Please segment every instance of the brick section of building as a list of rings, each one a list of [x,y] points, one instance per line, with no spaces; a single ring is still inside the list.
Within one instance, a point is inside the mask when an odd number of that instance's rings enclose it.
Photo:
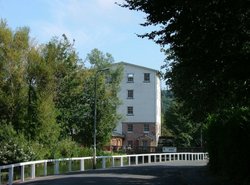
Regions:
[[[132,147],[130,148],[137,147],[148,147],[155,146],[156,144],[156,139],[155,135],[156,131],[156,128],[154,123],[132,123],[128,122],[130,123],[124,123],[122,124],[123,134],[125,136],[124,145],[127,147]],[[131,124],[134,130],[130,131],[131,129]]]

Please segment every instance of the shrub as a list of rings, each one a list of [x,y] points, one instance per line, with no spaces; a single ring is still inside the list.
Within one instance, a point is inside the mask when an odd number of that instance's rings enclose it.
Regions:
[[[77,157],[92,156],[93,154],[93,150],[89,148],[86,148],[82,147],[77,143],[71,140],[73,139],[70,138],[66,138],[66,139],[59,141],[51,150],[50,148],[51,153],[50,158],[66,158]]]
[[[14,130],[11,124],[2,124],[2,127],[0,133],[0,144],[1,148],[0,153],[0,165],[15,163],[26,161],[34,160],[35,158],[35,154],[31,147],[30,148],[30,143],[27,141],[22,133],[17,134]]]
[[[211,115],[208,119],[208,124],[209,124],[207,133],[208,137],[208,148],[210,160],[209,163],[212,170],[216,172],[223,172],[227,176],[235,180],[235,179],[244,181],[248,176],[249,172],[248,170],[250,162],[249,158],[250,154],[248,147],[250,143],[250,112],[249,108],[241,107],[243,108],[234,108],[227,110],[222,111],[218,114]]]

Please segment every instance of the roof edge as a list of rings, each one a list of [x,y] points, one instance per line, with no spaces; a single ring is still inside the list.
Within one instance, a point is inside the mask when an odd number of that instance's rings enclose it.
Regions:
[[[148,70],[150,70],[156,72],[156,73],[160,71],[155,69],[154,69],[143,66],[138,65],[130,63],[124,62],[117,62],[119,63],[114,63],[114,65],[119,65],[120,64],[124,65],[128,65],[136,67],[141,68]]]

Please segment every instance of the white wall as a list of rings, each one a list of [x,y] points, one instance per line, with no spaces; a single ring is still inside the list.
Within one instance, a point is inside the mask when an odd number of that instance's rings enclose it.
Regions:
[[[156,73],[156,71],[151,69],[146,68],[128,64],[124,63],[124,70],[123,79],[121,83],[121,90],[119,94],[120,98],[122,101],[122,105],[118,108],[118,112],[123,115],[123,119],[117,126],[116,132],[122,133],[122,127],[121,122],[147,122],[156,123],[160,124],[161,120],[161,103],[160,80]],[[127,83],[127,73],[134,73],[134,83]],[[127,116],[127,106],[134,106],[134,116]],[[134,90],[134,99],[127,99],[127,90]],[[144,82],[144,73],[150,73],[150,83]]]
[[[156,143],[158,143],[159,136],[161,135],[161,84],[160,79],[158,76],[156,79],[156,89],[155,87],[156,93]]]

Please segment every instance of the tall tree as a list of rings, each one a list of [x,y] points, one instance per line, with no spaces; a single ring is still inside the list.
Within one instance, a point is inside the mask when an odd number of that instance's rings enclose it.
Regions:
[[[92,76],[88,81],[90,89],[89,98],[92,101],[90,102],[92,113],[88,120],[88,124],[91,125],[91,129],[93,130],[94,100],[94,91],[95,89],[94,84],[95,84],[94,80],[96,80],[97,86],[96,90],[97,106],[97,145],[102,146],[108,143],[111,138],[112,132],[116,126],[116,124],[120,118],[116,111],[117,107],[120,103],[118,96],[120,81],[121,83],[123,69],[119,66],[115,67],[112,66],[114,60],[111,54],[104,54],[97,49],[93,49],[90,54],[88,54],[86,61],[93,65],[91,67]],[[104,69],[108,69],[108,71],[100,71]]]
[[[0,23],[0,113],[0,120],[12,124],[16,130],[22,130],[24,123],[25,111],[25,107],[27,95],[27,86],[24,79],[25,75],[26,58],[26,54],[29,48],[29,29],[24,27],[25,28],[20,28],[13,32],[7,25],[5,21],[1,20]]]
[[[54,97],[53,88],[53,79],[50,66],[46,65],[45,61],[41,57],[38,48],[32,46],[29,37],[29,29],[25,27],[19,28],[15,31],[12,31],[7,25],[6,21],[1,21],[0,24],[0,77],[0,123],[5,124],[12,125],[16,132],[20,135],[25,135],[26,139],[30,141],[32,140],[48,146],[58,141],[59,129],[56,122],[56,112],[53,101]]]
[[[167,129],[172,135],[175,139],[175,143],[177,147],[196,147],[201,145],[200,142],[200,137],[198,136],[197,138],[196,133],[197,131],[198,133],[199,126],[198,126],[192,122],[193,121],[189,118],[190,114],[185,114],[185,111],[183,111],[183,104],[173,99],[170,104],[168,109],[164,112],[164,119],[163,125],[164,123]]]
[[[228,172],[230,167],[221,161],[220,158],[223,154],[223,150],[228,151],[227,146],[236,146],[237,140],[226,139],[222,141],[219,139],[213,142],[213,133],[216,137],[222,135],[226,136],[235,130],[242,141],[250,143],[249,136],[242,128],[249,130],[250,121],[248,117],[250,104],[250,42],[250,16],[249,1],[245,0],[234,1],[232,0],[194,1],[182,0],[184,1],[162,0],[126,0],[122,6],[134,10],[141,11],[146,13],[146,22],[141,25],[146,26],[156,26],[154,31],[140,36],[153,40],[164,48],[167,55],[166,72],[165,77],[173,92],[178,101],[183,103],[184,111],[189,113],[191,119],[195,122],[201,123],[205,121],[209,114],[213,115],[213,119],[209,121],[209,136],[210,156],[211,164],[220,168],[221,171]],[[242,166],[250,160],[235,160],[242,157],[240,153],[247,153],[245,147],[240,147],[240,152],[236,152],[230,156],[224,156],[226,161],[237,161],[237,165]],[[229,173],[230,177],[240,174],[244,174],[246,176],[237,179],[246,179],[245,184],[249,183],[249,179],[246,168],[242,168],[236,173]],[[221,119],[226,112],[232,115],[224,120]],[[216,135],[214,127],[218,129],[219,135]],[[226,144],[220,144],[225,141]],[[216,152],[212,149],[216,148]]]
[[[25,132],[29,137],[29,139],[33,139],[46,146],[53,148],[53,143],[57,143],[60,132],[59,126],[56,119],[57,115],[57,111],[54,100],[56,96],[55,89],[54,65],[53,61],[47,60],[44,57],[42,53],[42,49],[40,48],[37,49],[32,46],[30,50],[27,54],[27,68],[26,82],[28,85],[27,111]]]
[[[42,55],[44,59],[48,64],[52,70],[54,82],[53,91],[55,95],[53,99],[58,114],[56,120],[60,125],[62,130],[61,137],[66,138],[71,135],[74,129],[74,125],[82,121],[82,115],[81,113],[85,111],[81,105],[85,104],[79,102],[82,91],[82,87],[84,75],[81,71],[80,66],[81,61],[78,56],[73,46],[64,34],[63,38],[59,40],[59,38],[54,38],[43,48]]]
[[[245,0],[235,1],[222,1],[218,0],[212,1],[196,1],[148,0],[144,1],[138,0],[127,0],[123,6],[133,10],[142,11],[147,14],[145,23],[142,26],[157,26],[155,30],[140,36],[145,37],[153,40],[157,43],[166,48],[166,52],[171,68],[167,67],[166,77],[176,97],[184,101],[184,105],[192,110],[194,118],[200,120],[206,117],[206,113],[217,111],[219,107],[223,107],[239,105],[249,105],[250,83],[249,50],[250,52],[249,41],[249,17],[250,12],[248,7],[249,3]]]
[[[109,53],[107,53],[105,54],[96,48],[94,49],[88,54],[87,55],[86,62],[89,62],[90,63],[92,68],[101,69],[106,67],[110,67],[111,64],[114,63],[114,59],[112,55]]]

